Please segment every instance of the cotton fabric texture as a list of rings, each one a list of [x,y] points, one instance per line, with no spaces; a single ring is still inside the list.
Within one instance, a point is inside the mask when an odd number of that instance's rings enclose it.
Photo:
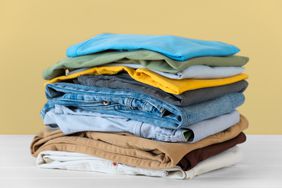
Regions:
[[[244,69],[240,67],[213,67],[202,65],[196,65],[188,68],[181,72],[175,73],[177,74],[168,73],[157,71],[152,71],[167,78],[174,79],[184,79],[188,78],[193,79],[205,79],[220,78],[224,78],[234,76],[244,72]],[[142,68],[144,67],[136,66],[132,66],[133,68],[135,67]]]
[[[142,167],[140,168],[162,169],[175,167],[183,157],[192,151],[201,148],[214,144],[221,143],[236,137],[244,130],[248,127],[248,122],[242,115],[240,122],[232,127],[220,133],[208,137],[198,142],[190,144],[184,143],[174,143],[158,142],[142,138],[127,134],[117,134],[93,132],[87,132],[75,134],[71,136],[64,136],[61,131],[55,131],[45,130],[35,137],[31,145],[31,152],[33,156],[37,156],[40,152],[52,150],[53,151],[64,151],[82,153],[91,155],[131,166]]]
[[[217,155],[233,147],[246,141],[246,136],[244,133],[240,133],[239,135],[232,139],[221,143],[215,144],[202,148],[195,150],[194,150],[183,157],[177,166],[179,166],[185,171],[189,170],[195,167],[199,163],[202,161],[209,159],[209,158]]]
[[[91,54],[100,52],[113,50],[122,51],[126,51],[141,50],[143,49],[158,52],[170,58],[175,60],[182,61],[195,57],[208,56],[229,56],[239,52],[238,48],[232,45],[221,42],[213,41],[209,41],[193,39],[169,35],[163,36],[127,34],[119,34],[103,33],[105,34],[100,34],[88,40],[79,43],[72,46],[68,48],[66,53],[68,57],[74,57],[78,56]]]
[[[67,80],[73,79],[85,75],[99,75],[104,74],[113,75],[123,71],[127,72],[131,77],[135,80],[154,87],[159,88],[164,91],[168,93],[175,94],[180,94],[186,91],[203,88],[211,87],[220,86],[237,82],[242,80],[247,79],[247,75],[243,73],[238,75],[226,78],[202,80],[203,79],[188,79],[176,80],[167,78],[143,68],[137,69],[133,69],[128,67],[120,66],[105,66],[101,67],[94,67],[80,72],[74,73],[70,75],[64,76],[60,76],[53,79],[47,81],[46,84],[49,84],[57,82],[61,82]]]
[[[188,171],[184,171],[178,166],[173,168],[157,170],[155,169],[147,169],[125,165],[124,164],[114,163],[111,161],[79,153],[70,152],[54,151],[44,151],[39,154],[36,161],[37,166],[41,168],[50,169],[59,169],[79,171],[83,171],[100,172],[110,174],[133,175],[141,175],[153,177],[158,177],[174,179],[191,179],[196,176],[219,169],[227,167],[234,165],[240,161],[242,157],[240,156],[242,155],[238,147],[234,147],[215,156],[207,159],[201,162],[195,167]]]
[[[179,62],[171,59],[158,53],[152,51],[140,50],[135,51],[111,52],[104,52],[72,58],[66,58],[59,61],[55,64],[46,69],[43,73],[43,78],[47,80],[52,79],[56,77],[61,76],[65,74],[65,70],[72,71],[79,69],[86,68],[90,68],[110,64],[121,64],[140,65],[150,70],[155,71],[174,74],[181,72],[193,65],[204,65],[212,67],[240,67],[244,65],[249,61],[248,57],[240,56],[221,56],[223,57],[210,56],[193,58],[188,60]]]
[[[247,77],[242,66],[248,62],[249,58],[237,55],[239,50],[236,46],[222,42],[193,39],[168,35],[161,36],[151,35],[118,34],[104,33],[71,46],[66,51],[67,57],[46,69],[43,74],[45,81],[45,93],[47,100],[41,111],[41,116],[45,125],[45,129],[35,136],[31,144],[31,154],[37,158],[36,163],[39,168],[75,170],[106,173],[111,174],[140,175],[178,179],[190,179],[201,174],[233,165],[240,161],[241,155],[237,145],[246,141],[246,135],[242,132],[248,128],[248,120],[236,110],[244,103],[245,97],[243,93],[248,86]]]
[[[204,65],[194,65],[190,67],[189,67],[183,71],[176,73],[175,74],[152,70],[151,71],[156,73],[167,78],[173,79],[177,79],[179,80],[189,78],[194,79],[192,78],[199,79],[205,79],[220,78],[224,78],[234,76],[244,72],[244,68],[240,67],[212,67]],[[142,68],[146,68],[141,65],[131,64],[122,64],[116,63],[118,64],[112,64],[112,66],[123,66],[135,69]],[[87,70],[87,68],[80,68],[82,69],[78,69],[71,71],[69,69],[65,69],[65,75],[68,75],[82,71]]]

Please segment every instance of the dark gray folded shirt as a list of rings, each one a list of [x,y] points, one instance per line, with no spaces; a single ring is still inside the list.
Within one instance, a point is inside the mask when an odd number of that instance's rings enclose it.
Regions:
[[[138,82],[132,79],[128,74],[124,73],[113,75],[99,75],[95,76],[91,75],[81,76],[74,80],[75,83],[83,85],[101,87],[116,89],[131,89],[136,92],[143,93],[147,94],[160,100],[165,101],[172,104],[180,106],[186,106],[202,102],[216,98],[222,96],[226,94],[237,92],[242,92],[248,87],[248,82],[244,80],[234,83],[226,85],[216,87],[212,87],[194,90],[188,91],[183,93],[179,95],[170,94],[165,92],[160,89]]]

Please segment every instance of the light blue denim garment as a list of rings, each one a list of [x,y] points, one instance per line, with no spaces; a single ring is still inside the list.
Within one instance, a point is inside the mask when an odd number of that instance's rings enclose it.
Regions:
[[[127,132],[135,135],[141,137],[160,141],[171,142],[186,142],[193,143],[203,139],[209,136],[220,132],[234,125],[240,121],[240,115],[237,111],[210,119],[202,121],[193,125],[189,126],[189,129],[177,129],[179,130],[163,128],[146,123],[135,121],[127,118],[104,114],[97,113],[78,109],[72,110],[64,106],[58,105],[54,105],[56,107],[47,112],[44,118],[44,124],[52,128],[59,127],[62,132],[67,135],[69,134],[86,131],[111,132]],[[185,137],[188,132],[189,137]]]
[[[78,108],[90,111],[120,116],[147,123],[162,127],[174,129],[189,127],[191,125],[198,122],[234,111],[237,106],[241,105],[244,101],[244,95],[241,93],[233,93],[225,95],[216,99],[193,105],[184,107],[178,107],[151,97],[142,93],[138,93],[130,90],[131,89],[115,89],[105,88],[60,82],[59,83],[49,84],[46,87],[46,94],[48,101],[43,108],[41,112],[43,118],[47,112],[57,104],[60,105]]]
[[[209,41],[193,39],[186,38],[169,35],[160,36],[156,35],[148,35],[126,34],[119,34],[103,33],[105,34],[100,34],[88,40],[79,43],[72,46],[68,48],[66,53],[68,57],[73,57],[96,53],[105,51],[110,50],[127,51],[140,50],[148,50],[157,52],[162,54],[172,59],[179,61],[183,61],[191,58],[205,56],[227,56],[232,55],[239,52],[239,49],[235,46],[221,42],[215,41]]]

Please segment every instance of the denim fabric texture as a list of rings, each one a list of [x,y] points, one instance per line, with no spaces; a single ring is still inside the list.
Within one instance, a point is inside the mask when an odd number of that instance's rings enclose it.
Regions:
[[[169,35],[164,36],[150,35],[124,34],[119,34],[103,33],[105,34],[100,34],[88,40],[79,43],[72,46],[68,48],[66,53],[68,57],[74,57],[112,50],[123,51],[143,50],[143,49],[157,52],[162,54],[172,59],[179,61],[183,61],[191,58],[205,56],[228,56],[236,54],[240,51],[237,47],[226,43],[214,41],[209,41],[193,39]]]
[[[44,124],[50,127],[59,127],[62,132],[67,135],[79,132],[89,131],[110,132],[126,132],[145,138],[162,141],[169,142],[187,142],[191,143],[196,142],[205,138],[208,136],[218,133],[234,125],[240,121],[240,114],[236,111],[231,113],[206,120],[200,122],[189,126],[189,129],[178,129],[178,130],[163,128],[146,123],[142,122],[135,121],[127,118],[111,115],[102,114],[78,109],[72,110],[64,106],[58,105],[54,105],[56,107],[47,112],[44,118]]]
[[[73,82],[79,84],[83,85],[101,87],[105,87],[113,89],[129,89],[135,92],[148,95],[152,97],[171,104],[179,106],[186,106],[194,104],[203,102],[209,100],[228,94],[236,92],[243,92],[247,87],[249,83],[245,80],[230,84],[221,86],[204,88],[195,90],[188,91],[178,95],[168,93],[158,88],[153,87],[134,80],[129,75],[125,73],[114,75],[99,75],[95,76],[91,75],[81,76],[73,80]]]
[[[50,84],[46,85],[46,96],[48,100],[41,112],[43,118],[50,109],[54,108],[56,104],[66,106],[73,108],[79,108],[84,110],[120,116],[166,128],[177,129],[182,128],[186,128],[195,123],[211,118],[232,112],[233,111],[244,102],[244,95],[241,93],[231,93],[218,98],[201,103],[185,107],[180,107],[164,102],[145,94],[133,92],[134,91],[124,89],[122,90],[105,88],[68,83],[64,83],[60,83]]]

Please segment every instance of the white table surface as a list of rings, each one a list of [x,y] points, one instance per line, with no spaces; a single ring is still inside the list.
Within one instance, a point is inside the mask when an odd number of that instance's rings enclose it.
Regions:
[[[243,187],[250,188],[250,187],[259,188],[263,187],[268,188],[282,188],[282,135],[270,136],[266,136],[262,135],[258,136],[248,136],[248,141],[240,146],[244,154],[244,158],[241,163],[233,167],[219,170],[199,176],[191,180],[174,180],[157,178],[114,175],[108,175],[99,173],[87,172],[81,172],[58,170],[39,169],[35,166],[34,159],[29,152],[29,148],[32,136],[4,135],[0,135],[0,188],[12,188],[16,187],[23,188],[53,188],[57,187],[64,188],[84,188],[115,187],[149,187],[160,188],[172,187],[179,188],[183,187],[210,188],[239,188]]]

